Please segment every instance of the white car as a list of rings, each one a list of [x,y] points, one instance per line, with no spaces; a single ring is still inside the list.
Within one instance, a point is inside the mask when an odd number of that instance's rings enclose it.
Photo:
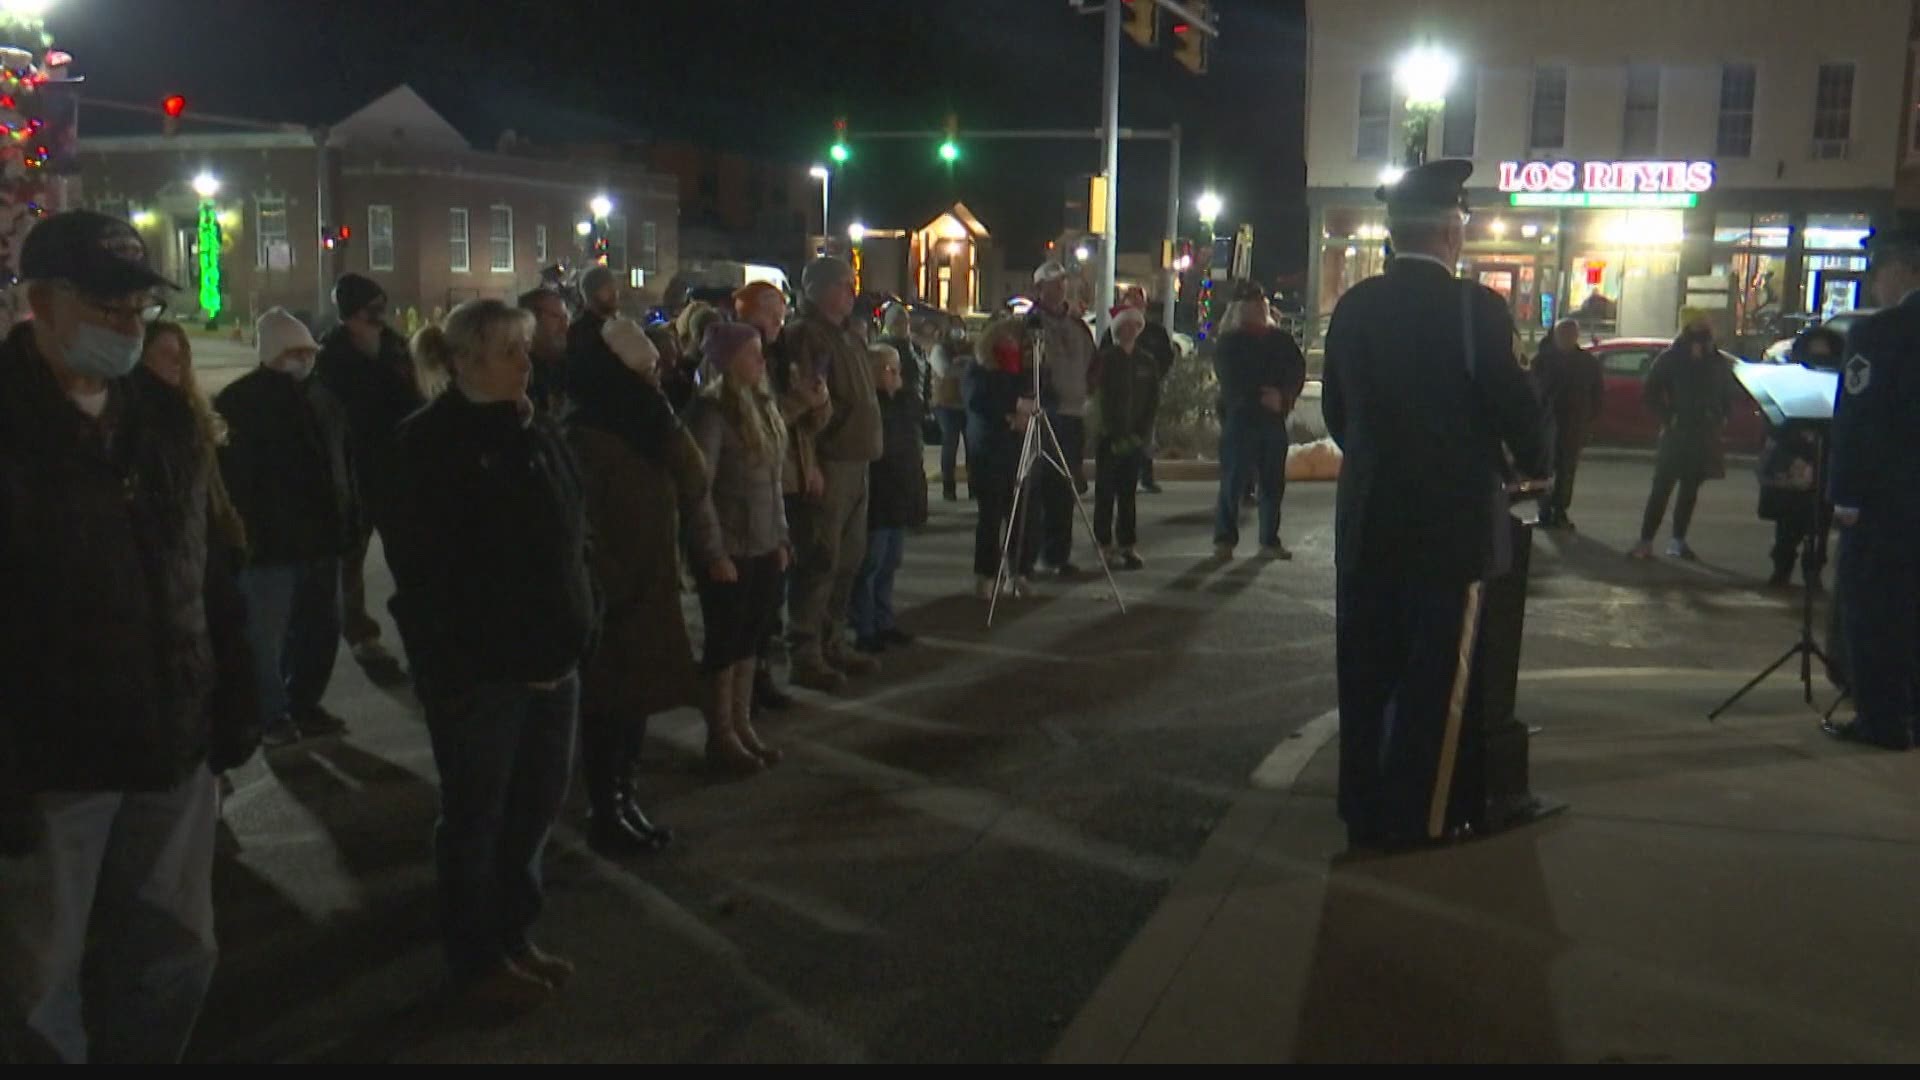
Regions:
[[[1817,326],[1829,328],[1837,332],[1844,338],[1856,322],[1874,313],[1876,309],[1856,309],[1837,313]],[[1766,363],[1793,363],[1793,350],[1796,344],[1807,331],[1802,331],[1800,335],[1779,340],[1770,345],[1764,350],[1762,360]]]

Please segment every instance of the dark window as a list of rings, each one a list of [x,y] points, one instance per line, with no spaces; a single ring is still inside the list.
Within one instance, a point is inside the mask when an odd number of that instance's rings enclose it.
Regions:
[[[1536,68],[1534,79],[1529,142],[1531,148],[1538,150],[1561,149],[1565,144],[1565,127],[1567,96],[1567,76],[1564,67]]]
[[[1477,118],[1477,80],[1469,74],[1446,98],[1443,117],[1442,154],[1447,157],[1468,158],[1474,156]]]
[[[1834,62],[1820,64],[1816,100],[1816,113],[1813,136],[1816,142],[1815,154],[1819,157],[1844,156],[1846,142],[1850,139],[1851,116],[1854,82],[1854,65],[1850,62]]]
[[[1627,70],[1625,107],[1622,150],[1626,156],[1650,156],[1658,150],[1658,119],[1661,73],[1660,68],[1653,65],[1630,65]]]
[[[1719,112],[1716,143],[1716,152],[1719,156],[1745,158],[1751,153],[1755,100],[1756,70],[1753,64],[1730,64],[1723,67],[1721,75]]]
[[[1389,146],[1390,96],[1390,76],[1384,71],[1364,72],[1360,78],[1356,155],[1361,160],[1387,160]]]

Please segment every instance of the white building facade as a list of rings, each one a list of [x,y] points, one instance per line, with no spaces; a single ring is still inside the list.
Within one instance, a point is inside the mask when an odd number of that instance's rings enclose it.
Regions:
[[[1445,99],[1426,124],[1425,156],[1470,158],[1472,218],[1461,272],[1505,294],[1523,332],[1530,338],[1564,314],[1581,318],[1584,332],[1605,336],[1668,336],[1683,305],[1710,309],[1728,342],[1765,340],[1797,316],[1827,314],[1863,303],[1861,241],[1874,218],[1889,211],[1906,141],[1911,0],[1308,0],[1309,54],[1306,138],[1310,219],[1309,322],[1314,335],[1347,287],[1383,269],[1384,214],[1372,194],[1390,169],[1406,165],[1419,140],[1394,74],[1399,59],[1418,46],[1439,50],[1457,65]]]

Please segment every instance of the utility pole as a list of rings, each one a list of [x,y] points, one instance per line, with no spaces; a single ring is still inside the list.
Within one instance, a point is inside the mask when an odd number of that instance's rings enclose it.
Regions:
[[[1122,0],[1107,0],[1104,21],[1103,93],[1104,101],[1102,174],[1105,178],[1105,219],[1108,234],[1102,238],[1100,282],[1093,306],[1096,313],[1096,338],[1107,329],[1113,304],[1117,269],[1117,162],[1119,142],[1119,86],[1122,25]]]
[[[1171,130],[1166,234],[1168,247],[1164,253],[1162,306],[1163,310],[1163,324],[1169,333],[1173,332],[1177,301],[1179,272],[1174,265],[1178,257],[1179,235],[1181,145],[1181,132],[1179,124],[1175,122]]]

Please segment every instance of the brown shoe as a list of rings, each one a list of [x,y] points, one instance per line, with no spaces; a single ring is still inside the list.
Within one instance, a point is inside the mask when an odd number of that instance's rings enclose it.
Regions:
[[[551,999],[553,988],[547,981],[512,962],[503,960],[497,967],[465,984],[459,992],[462,1006],[486,1018],[517,1016],[543,1006]]]
[[[732,725],[734,734],[743,747],[768,766],[777,765],[784,757],[783,753],[761,742],[752,723],[754,662],[748,661],[734,666],[735,687],[733,700]]]
[[[728,668],[711,676],[709,710],[706,717],[708,732],[705,750],[707,766],[714,771],[734,775],[752,775],[764,769],[763,761],[742,745],[733,727],[735,688],[736,682],[733,669]]]
[[[556,990],[564,986],[575,972],[575,965],[569,960],[547,952],[529,942],[524,949],[511,957],[511,963],[519,969],[540,979]]]
[[[854,650],[849,650],[836,641],[823,650],[823,657],[828,665],[850,676],[864,676],[877,673],[881,666],[877,659]]]

